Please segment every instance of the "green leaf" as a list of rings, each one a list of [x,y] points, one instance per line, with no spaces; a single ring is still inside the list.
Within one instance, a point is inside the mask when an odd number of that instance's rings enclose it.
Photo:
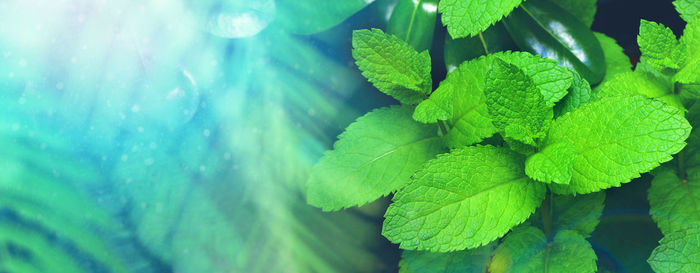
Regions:
[[[591,88],[589,83],[575,71],[571,70],[572,75],[574,76],[572,84],[568,91],[567,95],[558,103],[554,106],[554,113],[556,117],[560,116],[577,108],[588,103],[593,100],[593,96]]]
[[[605,56],[606,68],[606,73],[602,82],[601,81],[601,85],[610,80],[614,76],[621,73],[632,71],[632,64],[628,56],[624,52],[623,48],[619,46],[614,39],[609,37],[602,33],[594,32],[595,36],[599,42],[603,50]]]
[[[550,202],[551,228],[554,233],[566,230],[572,230],[577,232],[584,237],[589,237],[593,232],[599,223],[604,207],[605,191],[581,195],[558,195],[554,194],[550,196]],[[542,222],[541,214],[544,207],[542,207],[527,221],[534,226],[544,230]]]
[[[662,101],[670,106],[683,110],[685,110],[680,97],[673,93],[673,83],[664,77],[643,71],[638,68],[633,72],[627,72],[616,75],[611,80],[607,82],[598,89],[597,97],[605,97],[623,95],[642,95],[649,98],[653,98]]]
[[[700,83],[700,23],[697,19],[688,23],[685,28],[683,34],[680,39],[681,49],[685,50],[685,61],[678,72],[674,77],[674,81],[685,83]]]
[[[551,188],[555,193],[566,194],[576,193],[583,194],[605,189],[625,183],[645,172],[650,171],[661,163],[672,159],[671,155],[676,153],[684,147],[691,128],[681,111],[658,101],[636,96],[618,96],[616,97],[606,97],[583,106],[560,117],[551,125],[545,146],[566,141],[574,143],[578,154],[573,164],[573,175],[569,185],[552,184]]]
[[[567,89],[572,85],[573,77],[571,70],[558,65],[556,61],[551,59],[525,52],[501,52],[489,55],[491,60],[497,58],[514,65],[521,69],[532,81],[540,90],[542,95],[548,106],[552,106],[567,94]]]
[[[404,250],[399,263],[400,268],[399,273],[481,273],[485,272],[490,260],[493,249],[493,245],[487,245],[475,249],[449,252],[446,253],[423,251]]]
[[[700,1],[694,0],[674,0],[673,4],[680,15],[686,22],[691,22],[700,12]]]
[[[599,42],[589,28],[564,9],[546,0],[528,0],[506,17],[503,22],[514,41],[520,49],[555,60],[561,65],[575,70],[591,84],[598,84],[603,78],[606,70],[605,57]]]
[[[597,0],[553,0],[551,1],[564,9],[577,18],[588,27],[592,25],[597,8]]]
[[[692,229],[680,230],[668,234],[659,241],[660,245],[654,249],[648,261],[655,272],[660,273],[689,273],[700,272],[700,228],[694,228]]]
[[[657,172],[651,183],[648,198],[650,206],[650,214],[659,227],[663,234],[669,234],[674,231],[686,229],[692,227],[700,227],[700,207],[698,203],[700,202],[700,168],[696,167],[688,170],[688,178],[685,180],[680,179],[673,170],[665,168]]]
[[[525,167],[525,171],[528,176],[533,179],[541,182],[548,183],[568,184],[571,180],[573,169],[573,164],[577,156],[576,148],[573,143],[564,142],[550,144],[539,152],[531,156],[526,160]]]
[[[291,32],[299,34],[308,34],[320,32],[328,29],[340,23],[366,6],[373,1],[361,0],[327,1],[303,0],[276,0],[274,3],[276,7],[276,15],[275,22]]]
[[[409,178],[421,164],[442,151],[440,138],[436,134],[436,127],[418,123],[411,119],[411,106],[393,106],[379,109],[367,114],[348,126],[334,145],[334,150],[327,152],[313,169],[308,184],[308,203],[328,211],[336,210],[366,203],[397,190],[409,182]]]
[[[378,90],[395,98],[404,104],[416,104],[425,99],[432,89],[431,66],[430,56],[427,51],[419,53],[404,41],[393,35],[389,35],[378,29],[366,30],[354,30],[352,40],[353,49],[352,54],[361,72]]]
[[[454,71],[447,75],[446,79],[440,83],[440,87],[430,96],[436,98],[450,98],[445,94],[438,94],[444,92],[453,92],[452,102],[452,115],[447,123],[452,128],[445,137],[445,141],[449,147],[454,148],[471,145],[491,136],[496,132],[496,128],[492,124],[485,102],[484,88],[487,70],[488,72],[489,62],[485,56],[462,64]],[[446,101],[438,104],[441,105],[446,105]]]
[[[454,92],[453,85],[449,84],[441,84],[438,88],[429,98],[418,104],[413,114],[413,118],[417,121],[425,123],[434,123],[440,120],[449,120],[453,114],[452,100]]]
[[[639,35],[636,37],[642,54],[641,60],[647,63],[658,70],[662,70],[666,68],[678,69],[682,60],[678,58],[674,58],[674,52],[676,52],[679,45],[676,37],[673,33],[672,30],[664,26],[664,25],[642,19],[640,23]]]
[[[545,188],[544,184],[533,181],[523,174],[523,157],[505,148],[489,146],[478,146],[457,149],[448,154],[439,155],[436,159],[430,161],[412,177],[412,182],[396,194],[385,215],[382,234],[394,243],[399,243],[401,248],[444,252],[475,248],[486,244],[502,236],[509,230],[529,217],[540,204],[544,197]]]
[[[437,104],[443,108],[452,103],[452,116],[447,122],[452,128],[446,136],[447,145],[453,148],[471,145],[493,135],[497,131],[492,123],[485,103],[486,99],[484,92],[487,73],[491,64],[496,57],[521,69],[532,81],[541,92],[546,102],[552,105],[566,95],[567,89],[571,84],[573,75],[566,69],[557,65],[555,61],[524,52],[500,52],[462,63],[457,69],[450,73],[437,90],[430,96],[436,99],[425,104]],[[439,117],[434,115],[421,121],[435,122]],[[450,97],[442,92],[453,92],[452,102],[444,101]],[[446,116],[445,112],[438,116]]]
[[[549,242],[543,232],[538,228],[526,226],[516,228],[506,236],[502,244],[497,248],[489,269],[489,273],[502,273],[511,272],[515,273],[564,272],[578,272],[582,273],[591,272],[596,272],[597,268],[596,262],[597,257],[590,244],[584,237],[573,231],[566,231],[558,232],[554,237],[553,241]]]
[[[437,14],[437,0],[399,0],[392,12],[390,21],[387,27],[387,33],[395,35],[404,40],[418,51],[429,50],[432,44]]]
[[[488,28],[479,35],[472,37],[453,39],[448,35],[445,35],[444,56],[445,67],[449,73],[457,68],[462,62],[480,57],[481,56],[499,52],[509,51],[518,49],[512,40],[510,36],[502,24],[494,24]]]
[[[453,39],[476,35],[495,23],[508,14],[523,1],[521,0],[481,1],[475,0],[442,0],[439,4],[439,10],[442,14],[442,23],[446,26],[449,33]]]
[[[492,118],[493,125],[501,131],[505,132],[504,137],[509,137],[527,144],[534,145],[537,140],[543,137],[553,117],[553,109],[547,106],[540,91],[523,71],[518,68],[499,59],[494,59],[491,70],[487,74],[485,93],[487,107]]]

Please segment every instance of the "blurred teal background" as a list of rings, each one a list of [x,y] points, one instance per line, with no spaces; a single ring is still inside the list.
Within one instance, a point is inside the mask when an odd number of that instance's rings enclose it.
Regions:
[[[281,0],[239,1],[154,0],[124,1],[88,0],[0,0],[0,272],[394,272],[399,251],[386,251],[389,245],[380,235],[379,225],[385,200],[362,208],[327,214],[305,204],[304,185],[310,168],[347,124],[370,109],[392,103],[363,80],[350,58],[350,33],[353,28],[385,25],[392,1],[352,0],[341,3]]]

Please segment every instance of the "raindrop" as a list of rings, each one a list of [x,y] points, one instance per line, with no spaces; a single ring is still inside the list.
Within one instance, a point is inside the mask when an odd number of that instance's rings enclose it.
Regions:
[[[255,35],[267,27],[274,18],[275,14],[275,5],[273,0],[261,0],[257,1],[231,1],[221,6],[215,7],[215,11],[210,13],[206,20],[205,29],[212,34],[218,36],[225,38],[241,38]]]
[[[193,77],[187,70],[183,69],[175,87],[166,93],[165,100],[171,109],[179,109],[179,111],[175,111],[175,113],[180,113],[175,117],[176,123],[185,124],[191,120],[197,111],[200,103],[200,95],[198,91],[198,87]]]

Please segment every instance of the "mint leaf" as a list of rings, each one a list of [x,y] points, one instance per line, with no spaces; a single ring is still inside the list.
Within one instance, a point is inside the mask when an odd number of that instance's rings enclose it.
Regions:
[[[628,56],[624,52],[623,48],[619,46],[614,39],[609,37],[602,33],[594,32],[594,34],[600,43],[605,55],[606,69],[606,74],[601,84],[609,80],[615,75],[621,73],[632,71],[632,64]]]
[[[352,55],[362,73],[378,90],[395,98],[403,104],[416,104],[425,99],[432,89],[431,66],[430,56],[427,51],[419,53],[404,41],[393,35],[389,35],[378,29],[367,30],[367,29],[353,31],[352,42]]]
[[[486,57],[482,57],[477,59],[465,62],[447,76],[436,91],[431,97],[435,97],[437,105],[445,105],[444,98],[449,97],[440,93],[453,91],[452,104],[452,116],[447,122],[451,129],[445,137],[445,141],[449,147],[454,148],[471,145],[491,136],[496,132],[496,128],[492,124],[485,102],[484,87],[490,60]],[[443,98],[441,101],[437,98]]]
[[[417,121],[424,123],[434,123],[440,120],[449,120],[453,114],[453,105],[454,90],[452,84],[441,84],[429,98],[418,104],[413,114],[413,118]]]
[[[597,257],[590,244],[584,237],[577,233],[569,230],[558,232],[554,237],[553,241],[549,242],[544,234],[540,229],[529,226],[522,226],[514,229],[508,234],[496,250],[489,269],[489,273],[503,273],[510,272],[517,273],[564,272],[596,272],[597,268],[596,262]]]
[[[696,167],[689,170],[687,180],[680,179],[673,170],[665,168],[657,172],[651,183],[648,198],[650,206],[650,214],[659,227],[663,234],[668,234],[674,231],[685,229],[692,227],[700,227],[700,168]]]
[[[571,85],[573,80],[573,76],[570,69],[558,65],[557,61],[526,52],[499,52],[489,55],[491,60],[496,58],[518,67],[525,73],[540,90],[548,106],[553,106],[556,102],[560,100],[567,94],[567,90]]]
[[[551,125],[545,146],[566,141],[574,143],[578,154],[573,164],[572,179],[568,185],[551,184],[551,188],[555,193],[566,194],[576,193],[583,194],[602,190],[628,182],[640,174],[651,170],[661,163],[672,159],[671,155],[676,153],[682,149],[690,132],[690,125],[684,118],[681,111],[658,101],[636,96],[618,96],[616,97],[606,97],[583,106],[558,118]]]
[[[622,95],[642,95],[651,98],[657,99],[669,105],[685,111],[680,96],[673,94],[673,83],[660,75],[655,75],[638,69],[633,72],[622,73],[615,76],[609,81],[604,84],[598,89],[597,97],[615,96]]]
[[[597,0],[552,0],[552,2],[563,8],[582,22],[589,27],[592,25],[597,8]]]
[[[584,237],[589,237],[598,224],[604,208],[605,191],[581,195],[558,195],[554,194],[550,195],[550,203],[551,227],[553,232],[557,232],[567,230],[572,230],[577,232]],[[528,221],[532,225],[537,227],[543,229],[541,210],[545,207],[541,207]]]
[[[685,61],[678,72],[674,77],[674,81],[685,83],[700,83],[700,23],[697,19],[688,23],[685,28],[683,34],[680,39],[681,49],[684,49]]]
[[[700,228],[693,228],[691,229],[681,230],[670,233],[660,240],[660,245],[654,249],[648,261],[654,271],[658,273],[689,273],[700,272]]]
[[[457,69],[450,73],[437,90],[431,95],[431,99],[426,100],[424,104],[434,104],[442,107],[450,103],[446,92],[453,92],[452,103],[452,117],[447,122],[452,128],[446,136],[447,145],[453,148],[467,146],[479,142],[485,138],[492,136],[497,130],[493,125],[485,103],[486,99],[484,92],[486,75],[493,60],[497,58],[521,69],[532,81],[542,94],[547,105],[552,105],[566,95],[567,91],[573,80],[573,76],[569,70],[557,65],[556,61],[524,52],[499,52],[462,63]],[[422,109],[418,117],[422,121],[434,122],[440,116],[445,116],[446,112],[433,112]],[[431,116],[427,115],[428,112],[441,114]]]
[[[571,180],[573,169],[573,164],[577,156],[576,148],[573,143],[567,142],[562,142],[549,145],[539,152],[531,156],[526,160],[525,167],[525,171],[528,176],[533,179],[541,182],[548,183],[568,184]]]
[[[446,253],[423,251],[403,250],[399,264],[399,273],[481,273],[485,272],[490,260],[491,255],[493,251],[493,246],[487,245],[478,248],[467,250],[448,252]]]
[[[392,242],[399,243],[401,248],[444,252],[478,247],[486,244],[502,236],[511,228],[527,219],[541,203],[545,192],[544,184],[533,181],[524,175],[521,156],[505,148],[489,146],[478,146],[457,149],[448,154],[443,154],[425,164],[412,178],[412,182],[396,194],[386,213],[382,234]]]
[[[677,69],[679,68],[679,64],[682,60],[675,58],[674,54],[677,50],[678,44],[677,37],[673,34],[672,30],[664,26],[664,25],[642,19],[640,23],[639,35],[638,35],[637,39],[642,55],[641,60],[647,63],[656,69],[661,70],[668,68]]]
[[[553,111],[551,107],[547,107],[539,90],[528,77],[517,67],[498,59],[494,59],[491,70],[487,74],[485,93],[487,107],[492,118],[493,125],[502,132],[505,132],[503,137],[509,137],[527,144],[534,145],[536,140],[544,137],[544,132],[548,127],[553,117]]]
[[[576,71],[570,70],[573,76],[573,80],[571,86],[568,90],[568,94],[558,103],[555,105],[554,110],[555,116],[560,116],[590,102],[593,98],[592,90],[589,83],[582,77]]]
[[[476,0],[443,0],[439,2],[438,8],[442,15],[442,23],[446,26],[450,36],[454,39],[470,36],[474,36],[483,31],[498,21],[509,13],[523,1],[521,0],[481,1]]]
[[[678,12],[679,12],[681,17],[687,22],[691,22],[700,12],[700,1],[694,0],[674,0],[673,4]]]
[[[440,138],[436,134],[436,127],[417,123],[411,117],[412,106],[393,106],[375,110],[358,119],[347,127],[334,145],[334,150],[327,152],[313,169],[308,182],[307,198],[309,203],[327,211],[331,211],[367,203],[399,189],[409,182],[409,178],[421,164],[443,150]]]

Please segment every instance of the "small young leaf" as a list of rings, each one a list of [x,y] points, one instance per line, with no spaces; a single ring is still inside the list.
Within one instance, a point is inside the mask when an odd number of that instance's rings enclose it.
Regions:
[[[656,173],[649,189],[649,193],[648,198],[650,206],[650,214],[659,227],[663,234],[669,234],[674,231],[685,229],[696,226],[700,227],[700,168],[696,167],[688,170],[688,179],[684,181],[679,178],[673,170],[664,168]]]
[[[678,72],[674,77],[674,81],[685,83],[700,83],[700,21],[694,20],[687,24],[683,34],[680,39],[681,48],[685,51],[685,61]]]
[[[310,204],[328,211],[337,210],[366,203],[397,190],[409,182],[409,178],[420,165],[442,151],[442,144],[434,126],[420,124],[411,119],[412,106],[393,106],[378,109],[367,114],[348,126],[334,145],[334,150],[327,152],[313,169],[309,179],[307,197]]]
[[[691,127],[680,111],[661,102],[637,96],[616,96],[603,98],[583,106],[558,118],[551,126],[546,141],[546,145],[567,141],[575,144],[577,156],[573,164],[573,172],[571,181],[568,185],[552,184],[551,188],[555,193],[564,194],[578,193],[583,194],[602,190],[628,182],[633,178],[639,177],[640,173],[650,171],[661,163],[671,160],[671,156],[683,148]]]
[[[576,148],[573,143],[565,142],[554,143],[545,147],[544,149],[528,158],[525,164],[525,171],[528,176],[533,179],[541,182],[548,183],[568,184],[571,180],[573,169],[573,164],[577,156]]]
[[[449,147],[454,148],[471,145],[491,136],[496,132],[485,104],[484,90],[487,72],[494,59],[500,59],[521,69],[532,81],[540,91],[549,107],[566,95],[567,89],[571,85],[573,76],[570,71],[563,67],[557,65],[556,61],[524,52],[500,52],[462,63],[457,69],[450,73],[431,97],[449,98],[446,96],[438,93],[454,91],[452,101],[453,109],[452,118],[447,122],[452,128],[445,138]],[[436,102],[425,102],[428,104],[447,105],[449,102],[435,98]],[[426,120],[430,121],[435,120],[434,116]],[[429,111],[420,110],[424,113]]]
[[[474,36],[483,31],[509,13],[524,0],[478,1],[480,0],[443,0],[439,2],[439,10],[442,14],[442,23],[446,26],[450,35],[454,39],[470,36]]]
[[[660,244],[652,253],[648,261],[654,271],[658,273],[691,273],[700,272],[700,228],[696,228],[681,230],[670,233],[660,240]]]
[[[399,264],[399,273],[481,273],[485,272],[490,260],[491,255],[493,251],[493,245],[488,245],[473,249],[443,253],[437,252],[422,251],[404,250]]]
[[[452,104],[454,91],[452,84],[441,84],[429,98],[418,104],[413,114],[413,118],[417,121],[424,123],[434,123],[440,120],[449,120],[453,114],[453,108]]]
[[[674,53],[679,45],[676,37],[670,29],[661,24],[645,20],[641,20],[639,32],[637,39],[642,55],[641,60],[647,63],[656,69],[661,70],[667,68],[678,69],[682,60],[674,58]]]
[[[502,236],[509,230],[529,217],[540,204],[544,197],[545,189],[544,184],[533,181],[524,175],[523,166],[523,157],[505,148],[489,146],[477,146],[457,149],[448,154],[439,155],[436,159],[430,161],[413,176],[412,182],[396,194],[386,213],[382,234],[392,242],[399,243],[401,248],[444,252],[475,248],[486,244]]]
[[[520,273],[561,272],[596,272],[597,267],[596,263],[597,257],[590,244],[585,238],[576,232],[567,230],[559,232],[555,235],[553,241],[549,242],[544,234],[540,229],[529,226],[522,226],[514,229],[506,236],[503,242],[496,250],[489,269],[489,273]]]
[[[570,71],[573,75],[573,81],[571,86],[568,90],[568,94],[558,103],[554,106],[554,113],[556,117],[560,116],[592,101],[593,97],[592,91],[589,83],[575,71],[572,70]]]
[[[494,59],[491,70],[487,73],[485,93],[487,107],[492,118],[493,125],[504,133],[504,137],[508,137],[534,146],[537,140],[543,137],[553,117],[552,107],[547,107],[539,90],[527,75],[517,67],[498,59]]]
[[[684,111],[685,109],[679,96],[673,93],[673,83],[667,79],[659,75],[655,75],[637,68],[634,72],[629,72],[618,74],[599,88],[596,95],[598,97],[603,97],[623,95],[642,95],[651,98],[657,99],[664,102],[669,105]]]
[[[691,22],[700,12],[700,1],[694,0],[674,0],[673,4],[678,12],[679,12],[681,17],[687,22]]]
[[[404,104],[416,104],[425,99],[432,89],[431,66],[430,54],[426,51],[419,53],[404,41],[395,36],[386,34],[382,30],[376,29],[368,30],[354,30],[352,40],[352,55],[362,73],[378,90],[395,98]]]

